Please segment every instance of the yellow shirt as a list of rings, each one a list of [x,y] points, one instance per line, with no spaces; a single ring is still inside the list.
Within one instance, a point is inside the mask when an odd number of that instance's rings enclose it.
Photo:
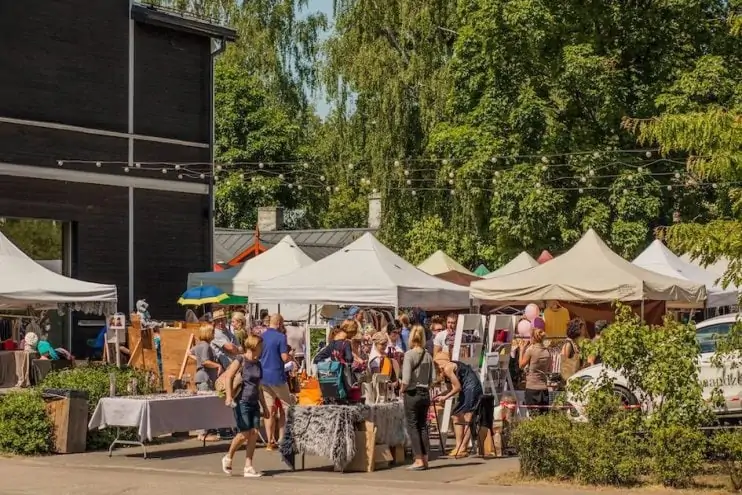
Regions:
[[[544,310],[545,332],[547,337],[566,337],[567,326],[570,319],[569,311],[565,308],[561,307],[555,310],[548,307]]]

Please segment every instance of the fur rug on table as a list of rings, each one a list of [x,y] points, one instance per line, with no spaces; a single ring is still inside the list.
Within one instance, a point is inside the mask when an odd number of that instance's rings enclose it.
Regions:
[[[401,402],[375,405],[328,405],[305,407],[293,406],[288,409],[285,435],[279,447],[284,462],[294,469],[295,465],[294,461],[297,454],[306,454],[319,456],[329,459],[337,469],[342,469],[350,463],[355,455],[355,425],[367,419],[374,421],[377,427],[376,442],[392,445],[405,444],[404,414]]]

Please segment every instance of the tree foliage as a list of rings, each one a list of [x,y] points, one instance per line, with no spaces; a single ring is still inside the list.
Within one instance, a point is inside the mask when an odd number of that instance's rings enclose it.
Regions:
[[[12,242],[27,255],[33,259],[40,260],[62,260],[62,227],[61,223],[48,220],[28,219],[1,219],[0,224],[0,231]]]
[[[325,136],[335,143],[328,162],[342,169],[350,162],[358,164],[352,174],[368,178],[384,195],[384,238],[393,248],[404,252],[406,233],[420,229],[432,218],[438,218],[448,236],[470,240],[448,252],[470,266],[481,260],[502,264],[523,249],[560,251],[569,247],[588,227],[596,228],[619,253],[631,258],[646,245],[656,227],[669,224],[675,216],[713,219],[721,209],[716,192],[693,187],[674,175],[679,165],[674,157],[664,160],[619,152],[636,147],[633,129],[621,125],[627,115],[647,120],[664,109],[690,107],[717,98],[736,98],[736,73],[726,63],[736,50],[724,21],[734,7],[720,0],[679,0],[641,4],[614,1],[595,4],[565,0],[553,2],[507,2],[503,0],[464,0],[440,3],[405,0],[369,2],[339,0],[336,7],[336,29],[327,44],[323,76],[336,110],[327,121]],[[476,240],[489,246],[484,259],[478,249],[461,250]],[[510,161],[492,156],[518,156]]]

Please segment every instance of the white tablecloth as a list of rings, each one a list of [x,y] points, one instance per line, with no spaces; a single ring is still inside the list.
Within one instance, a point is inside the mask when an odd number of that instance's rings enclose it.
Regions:
[[[160,396],[107,397],[100,400],[88,425],[89,429],[103,429],[110,426],[117,427],[130,427],[137,428],[139,437],[143,442],[165,434],[204,429],[231,428],[236,426],[233,410],[224,404],[224,399],[211,395],[179,396],[168,394]]]

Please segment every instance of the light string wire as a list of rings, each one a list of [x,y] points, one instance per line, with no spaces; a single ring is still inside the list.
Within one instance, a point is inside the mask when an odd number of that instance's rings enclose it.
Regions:
[[[490,165],[498,168],[481,171],[491,177],[457,177],[456,171],[445,168],[408,168],[408,164],[439,164],[445,167],[459,163],[469,163],[477,159],[456,159],[432,157],[393,161],[392,175],[384,185],[384,190],[392,191],[438,191],[448,192],[454,195],[458,186],[465,185],[472,192],[490,192],[496,194],[502,191],[502,187],[498,187],[502,174],[517,170],[526,172],[529,164],[523,160],[538,161],[532,172],[536,174],[534,186],[537,190],[548,186],[548,190],[576,191],[580,192],[612,189],[615,184],[605,186],[595,185],[596,182],[619,179],[637,179],[673,177],[675,184],[645,183],[625,186],[623,191],[664,187],[669,191],[675,188],[709,186],[713,187],[739,185],[735,182],[703,181],[681,168],[671,171],[651,171],[650,167],[660,164],[685,166],[688,161],[665,157],[653,158],[659,155],[657,149],[623,150],[605,150],[555,154],[501,155],[490,157]],[[340,185],[333,186],[327,176],[312,170],[317,164],[310,165],[309,161],[236,162],[223,164],[207,162],[168,162],[138,161],[131,168],[126,161],[69,160],[57,160],[57,165],[94,165],[98,168],[120,167],[125,173],[142,171],[168,173],[174,170],[178,179],[205,179],[210,176],[218,179],[225,174],[242,173],[242,179],[254,182],[264,179],[276,178],[289,189],[324,188],[327,192],[340,191]],[[590,157],[594,159],[609,158],[618,153],[639,156],[642,160],[630,162],[612,159],[608,163],[595,164],[591,163],[555,162],[554,158]],[[359,164],[350,163],[343,165],[335,163],[338,169],[334,175],[343,170],[347,172],[346,183],[353,182],[353,175],[359,168]],[[581,175],[549,177],[549,170],[569,167]],[[629,168],[637,172],[599,174],[598,172],[617,167]],[[358,179],[361,187],[371,186],[373,181],[365,176]],[[288,168],[288,170],[272,170],[272,168]],[[434,177],[420,177],[432,173]],[[263,190],[268,188],[264,185],[259,185]],[[696,160],[700,157],[688,157]]]

